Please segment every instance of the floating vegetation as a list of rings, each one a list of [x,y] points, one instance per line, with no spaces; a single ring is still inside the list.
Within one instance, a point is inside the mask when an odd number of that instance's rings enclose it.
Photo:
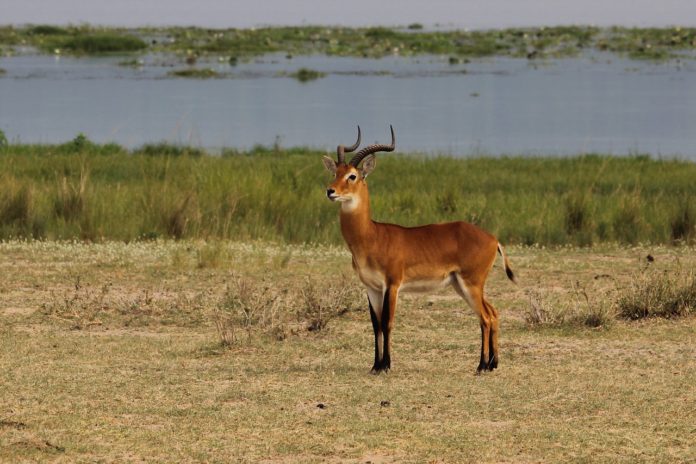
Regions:
[[[222,75],[213,69],[207,68],[188,68],[186,69],[182,69],[171,71],[167,73],[169,76],[187,78],[203,79],[218,78]]]
[[[119,61],[118,66],[127,67],[140,67],[144,64],[143,60],[137,59],[131,59],[127,60]]]
[[[250,29],[209,29],[186,27],[128,29],[85,26],[60,27],[47,25],[22,27],[0,26],[0,46],[13,46],[24,44],[36,47],[45,52],[51,52],[57,48],[69,53],[82,54],[140,51],[177,53],[203,57],[210,54],[231,55],[230,64],[234,66],[238,57],[248,57],[271,53],[281,53],[291,56],[317,53],[344,56],[379,57],[396,54],[403,56],[430,54],[448,55],[460,59],[490,56],[507,56],[534,59],[575,56],[584,50],[608,51],[639,59],[664,60],[678,57],[696,51],[696,28],[628,28],[616,27],[605,29],[587,26],[568,26],[469,31],[462,30],[426,31],[420,23],[414,23],[402,29],[385,27],[353,28],[311,26],[301,27],[270,27]],[[159,40],[149,40],[156,35]]]
[[[326,73],[310,69],[305,68],[301,68],[296,72],[288,75],[304,83],[322,78],[326,76]]]
[[[134,36],[120,35],[109,33],[101,33],[97,34],[93,34],[72,36],[49,41],[45,45],[50,49],[62,49],[77,54],[97,54],[110,53],[133,52],[139,51],[147,48],[147,44],[139,38]]]

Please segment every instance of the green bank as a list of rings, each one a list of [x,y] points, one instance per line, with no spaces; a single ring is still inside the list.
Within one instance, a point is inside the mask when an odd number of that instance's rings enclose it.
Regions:
[[[350,28],[319,26],[254,28],[250,29],[209,29],[189,27],[149,28],[109,28],[87,25],[61,27],[52,25],[0,26],[0,46],[11,52],[21,52],[22,47],[29,46],[46,53],[90,54],[145,52],[162,52],[182,54],[188,56],[225,56],[233,65],[237,59],[271,53],[283,53],[289,55],[325,54],[342,56],[379,57],[391,55],[451,54],[453,64],[461,59],[494,56],[526,57],[532,59],[548,57],[569,57],[590,50],[611,52],[635,58],[660,60],[692,56],[696,45],[696,28],[679,27],[663,28],[600,28],[589,26],[566,26],[467,31],[463,30],[425,30],[419,23],[399,28],[374,27],[368,28]]]
[[[226,238],[238,240],[260,239],[292,243],[341,243],[337,205],[328,201],[324,193],[330,177],[323,169],[320,151],[301,148],[288,149],[257,147],[247,152],[227,151],[215,157],[198,148],[151,144],[131,151],[114,144],[98,145],[79,135],[73,141],[59,145],[6,145],[0,149],[0,239],[14,238],[104,240],[142,240],[162,238]],[[497,235],[506,244],[585,245],[604,242],[635,243],[693,243],[696,235],[696,166],[690,161],[653,159],[647,156],[615,157],[594,154],[555,158],[517,157],[461,158],[392,154],[378,156],[378,166],[369,180],[374,220],[410,225],[458,220],[475,223]]]

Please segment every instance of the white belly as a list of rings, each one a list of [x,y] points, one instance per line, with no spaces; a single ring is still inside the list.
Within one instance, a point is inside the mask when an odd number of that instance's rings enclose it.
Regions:
[[[427,293],[436,292],[445,288],[452,284],[452,277],[449,275],[441,279],[428,279],[412,280],[403,282],[400,288],[401,291],[413,293]]]
[[[427,293],[440,291],[454,283],[454,274],[450,273],[440,277],[434,276],[412,278],[404,280],[399,287],[399,291],[414,293]],[[362,283],[367,287],[377,291],[384,291],[386,287],[386,275],[379,270],[364,266],[357,265],[357,260],[354,259],[353,263],[356,271]]]

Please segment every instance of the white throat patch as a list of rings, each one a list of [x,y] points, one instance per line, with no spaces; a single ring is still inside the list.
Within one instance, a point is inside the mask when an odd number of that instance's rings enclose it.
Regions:
[[[359,206],[360,200],[356,197],[351,197],[351,198],[341,202],[341,208],[343,212],[352,212]]]

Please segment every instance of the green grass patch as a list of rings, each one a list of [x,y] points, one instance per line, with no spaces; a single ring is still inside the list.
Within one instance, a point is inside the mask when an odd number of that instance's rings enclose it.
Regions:
[[[293,243],[314,242],[341,244],[337,205],[326,200],[324,192],[330,180],[321,163],[322,152],[299,148],[257,147],[248,151],[228,150],[221,156],[210,156],[201,148],[162,144],[147,145],[131,151],[114,144],[100,145],[79,134],[73,141],[58,145],[7,145],[0,153],[3,165],[4,205],[13,205],[0,221],[0,237],[75,238],[129,240],[160,237],[197,238],[267,239]],[[396,154],[379,156],[378,167],[369,180],[374,220],[414,226],[419,224],[463,220],[474,223],[497,235],[503,243],[558,245],[586,245],[609,242],[632,244],[689,242],[693,236],[694,221],[690,207],[696,196],[696,164],[686,161],[592,155],[563,158],[474,158],[426,157]],[[79,192],[82,208],[64,215],[55,204],[63,204],[71,191]],[[11,213],[24,203],[28,214]]]

